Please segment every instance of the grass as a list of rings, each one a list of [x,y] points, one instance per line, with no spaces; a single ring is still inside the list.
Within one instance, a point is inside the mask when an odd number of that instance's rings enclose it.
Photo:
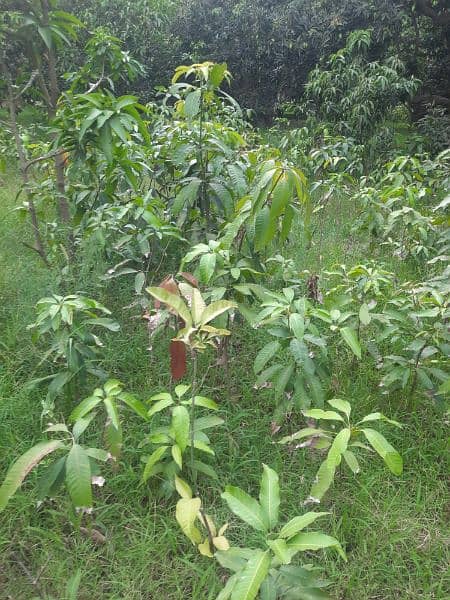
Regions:
[[[213,600],[228,575],[211,561],[197,555],[174,521],[174,501],[157,500],[150,487],[140,485],[141,467],[138,444],[146,430],[138,420],[131,417],[126,426],[125,451],[118,471],[106,471],[106,485],[96,492],[96,510],[86,530],[79,532],[71,525],[69,506],[63,495],[37,508],[35,498],[35,472],[0,516],[0,599],[64,598],[67,580],[80,568],[82,577],[78,599],[145,600],[160,598],[167,600]],[[425,400],[413,412],[406,408],[403,398],[379,396],[376,385],[377,376],[369,361],[354,365],[345,349],[337,348],[334,374],[339,395],[352,398],[356,416],[378,408],[405,424],[403,431],[387,430],[388,437],[404,456],[405,470],[401,478],[393,478],[375,456],[362,459],[362,472],[357,478],[342,470],[323,505],[333,513],[322,521],[321,530],[336,536],[346,547],[349,562],[345,563],[330,551],[307,556],[307,560],[321,566],[332,583],[331,589],[334,600],[443,600],[448,597],[450,581],[446,576],[448,553],[445,421]],[[251,364],[265,336],[249,328],[239,328],[234,335],[229,378],[219,369],[211,369],[204,392],[219,401],[227,424],[212,435],[220,483],[206,481],[203,495],[209,510],[220,524],[230,520],[229,537],[236,545],[252,544],[257,536],[230,514],[219,496],[223,486],[230,482],[256,494],[263,461],[279,471],[282,488],[282,516],[287,519],[305,510],[303,504],[321,458],[300,451],[291,452],[275,443],[270,431],[273,409],[270,390],[255,391]],[[15,186],[7,183],[0,191],[0,321],[1,325],[0,410],[0,476],[4,475],[10,462],[41,437],[40,400],[43,389],[30,390],[26,385],[36,368],[42,350],[33,346],[26,325],[34,319],[34,302],[54,289],[55,274],[47,271],[21,243],[29,237],[28,227],[13,210]],[[105,368],[144,400],[169,385],[167,339],[155,340],[149,354],[147,332],[135,309],[122,309],[134,300],[128,283],[100,284],[79,280],[76,287],[88,290],[112,309],[123,328],[109,337]],[[290,250],[298,268],[318,272],[342,261],[348,264],[364,260],[368,252],[363,240],[350,235],[353,206],[344,198],[336,198],[321,215],[322,228],[309,249],[297,239]],[[295,431],[300,424],[300,415],[293,413],[284,429]],[[393,266],[393,257],[385,256],[385,264]]]

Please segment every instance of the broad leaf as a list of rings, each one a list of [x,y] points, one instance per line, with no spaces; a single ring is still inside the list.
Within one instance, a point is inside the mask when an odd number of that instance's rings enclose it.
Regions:
[[[289,326],[292,331],[297,339],[302,341],[305,329],[305,324],[304,319],[299,313],[294,313],[289,316]]]
[[[153,472],[153,468],[162,458],[166,452],[168,446],[161,446],[154,451],[149,457],[145,466],[142,478],[144,483],[152,476]]]
[[[79,444],[74,444],[69,453],[66,460],[66,484],[73,503],[76,508],[88,508],[92,506],[91,471],[89,457],[84,449]]]
[[[274,554],[277,559],[278,559],[280,563],[285,564],[290,564],[292,557],[292,552],[288,547],[285,539],[277,539],[275,540],[267,540],[267,544]]]
[[[137,414],[146,420],[148,419],[147,410],[145,406],[141,401],[136,398],[131,394],[127,393],[123,393],[118,397]]]
[[[102,401],[102,397],[95,396],[91,396],[83,400],[72,412],[69,417],[69,422],[74,422],[83,417],[91,411]]]
[[[174,404],[173,398],[169,397],[168,398],[164,398],[158,401],[149,409],[148,414],[147,412],[148,417],[152,417],[155,414]]]
[[[189,438],[190,422],[189,413],[185,406],[178,405],[174,408],[172,414],[172,418],[171,425],[174,437],[182,453],[188,445]]]
[[[255,529],[261,531],[267,531],[267,527],[264,513],[259,503],[240,488],[233,486],[226,486],[225,492],[220,495],[227,503],[232,512]]]
[[[335,548],[343,559],[346,560],[345,554],[339,542],[335,538],[319,532],[309,532],[307,533],[300,533],[293,537],[288,543],[289,548],[296,551],[314,551],[329,547]]]
[[[192,319],[188,308],[180,296],[175,295],[160,287],[150,287],[146,290],[151,296],[166,304],[177,313],[184,322],[186,328],[192,327]]]
[[[239,578],[232,591],[231,600],[254,600],[257,596],[261,585],[269,572],[270,564],[270,556],[269,551],[263,552],[260,550],[255,550],[253,555],[248,561],[244,569],[239,574]]]
[[[354,474],[358,474],[360,472],[360,468],[359,464],[355,455],[352,451],[348,450],[346,450],[343,454],[344,459],[347,464],[351,470]]]
[[[341,336],[344,340],[351,349],[357,358],[361,360],[361,347],[355,330],[349,327],[344,327],[340,329]]]
[[[382,458],[390,470],[395,475],[400,476],[403,471],[403,461],[400,455],[389,443],[382,434],[372,429],[366,428],[362,430],[369,443]]]
[[[177,502],[176,509],[176,519],[185,535],[190,539],[193,544],[199,544],[202,540],[202,536],[200,530],[194,525],[201,507],[201,502],[200,498],[182,498]]]
[[[187,499],[191,499],[193,495],[192,490],[187,482],[177,475],[175,475],[175,487],[179,495],[183,498]]]
[[[233,302],[222,300],[213,302],[207,306],[202,315],[200,320],[201,325],[205,325],[220,315],[229,310],[238,306]]]
[[[328,401],[328,404],[337,410],[338,410],[344,413],[348,418],[350,417],[351,409],[351,405],[348,401],[340,399],[333,399]]]
[[[277,525],[280,501],[279,486],[279,478],[277,473],[267,465],[263,464],[263,472],[260,487],[260,494],[259,496],[260,504],[265,515],[269,530],[271,530]]]
[[[279,341],[274,341],[265,345],[258,353],[255,359],[253,367],[255,375],[256,374],[262,371],[262,370],[270,359],[279,351],[281,347]]]
[[[302,411],[306,417],[318,420],[333,420],[345,422],[343,418],[340,414],[333,411],[327,411],[320,409],[310,409]]]
[[[28,473],[47,455],[62,447],[63,443],[57,439],[49,442],[42,442],[37,444],[26,452],[9,468],[4,481],[0,489],[0,512],[5,508],[9,500],[20,486]]]
[[[330,514],[329,512],[309,512],[302,515],[295,517],[288,522],[281,530],[279,534],[280,537],[288,539],[292,537],[298,533],[303,529],[311,524],[321,517]]]

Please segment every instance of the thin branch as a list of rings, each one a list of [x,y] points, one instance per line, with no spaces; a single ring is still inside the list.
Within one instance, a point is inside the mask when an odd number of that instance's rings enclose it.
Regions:
[[[38,162],[53,158],[62,154],[64,154],[65,150],[63,149],[59,149],[55,151],[54,151],[42,156],[29,161],[27,163],[25,167],[25,170],[27,170],[34,164]]]
[[[18,100],[31,86],[32,85],[39,74],[39,70],[33,70],[31,74],[29,81],[27,83],[20,92],[19,92],[14,96],[14,100]]]

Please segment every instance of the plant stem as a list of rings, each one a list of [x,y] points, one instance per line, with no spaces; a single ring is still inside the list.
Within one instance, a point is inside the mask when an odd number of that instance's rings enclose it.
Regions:
[[[190,412],[190,467],[192,475],[194,494],[198,496],[197,489],[197,471],[194,466],[194,443],[195,431],[194,427],[195,407],[195,399],[197,384],[198,358],[195,350],[193,350],[193,371],[192,390],[192,394]]]
[[[409,394],[409,399],[411,399],[415,391],[417,386],[418,374],[418,368],[421,357],[428,343],[428,340],[426,340],[423,345],[420,349],[417,355],[415,362],[414,369],[414,373]]]

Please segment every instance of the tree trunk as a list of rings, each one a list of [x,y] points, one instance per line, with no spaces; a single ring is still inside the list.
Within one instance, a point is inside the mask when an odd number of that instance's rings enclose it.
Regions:
[[[68,227],[71,221],[70,211],[70,207],[66,197],[65,182],[64,159],[61,153],[55,156],[55,164],[56,186],[58,194],[58,212],[61,223]],[[47,104],[49,120],[53,120],[56,115],[56,110],[58,99],[60,94],[57,75],[55,50],[53,46],[48,49],[48,74],[50,86],[49,94],[47,96]],[[43,26],[48,28],[49,22],[49,5],[48,0],[41,0],[43,19]]]
[[[27,168],[27,162],[25,153],[17,124],[16,98],[14,92],[11,76],[4,62],[1,62],[1,68],[7,83],[7,91],[8,95],[7,100],[10,118],[10,122],[17,150],[22,180],[27,199],[28,209],[30,216],[34,236],[35,244],[32,249],[36,251],[47,266],[50,266],[46,253],[39,225],[36,208],[29,190],[29,180]]]

